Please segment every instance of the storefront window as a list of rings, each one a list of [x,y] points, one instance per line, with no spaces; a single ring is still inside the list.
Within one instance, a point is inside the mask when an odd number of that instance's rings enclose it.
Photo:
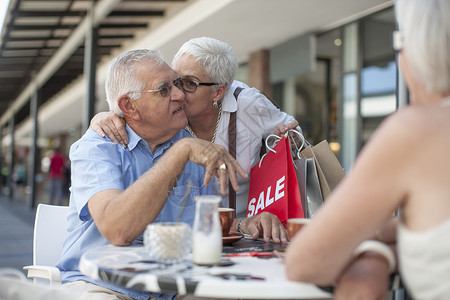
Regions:
[[[394,10],[392,8],[370,16],[361,21],[361,28],[363,35],[362,43],[363,63],[361,73],[361,108],[362,128],[361,147],[368,140],[374,131],[384,119],[387,116],[396,110],[396,100],[395,96],[396,84],[396,77],[397,69],[395,59],[395,54],[392,49],[390,37],[392,32],[395,28]]]

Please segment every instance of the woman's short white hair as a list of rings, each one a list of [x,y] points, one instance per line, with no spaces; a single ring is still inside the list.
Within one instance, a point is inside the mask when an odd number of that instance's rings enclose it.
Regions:
[[[200,37],[198,38],[194,38],[184,43],[175,55],[172,62],[172,67],[175,68],[177,63],[181,56],[185,55],[189,55],[195,58],[197,62],[201,65],[212,81],[221,84],[226,84],[227,90],[232,83],[236,75],[238,67],[238,63],[236,58],[233,53],[232,48],[227,43],[208,37]]]
[[[131,99],[136,100],[142,96],[140,91],[144,88],[145,83],[138,80],[135,71],[139,65],[145,62],[155,62],[157,66],[161,66],[166,63],[158,50],[139,49],[125,52],[111,61],[110,63],[105,82],[106,97],[111,111],[120,116],[123,117],[123,113],[118,106],[118,99],[124,95],[128,95]]]
[[[396,12],[399,28],[403,36],[404,54],[405,54],[413,74],[417,80],[423,82],[429,92],[436,93],[446,93],[450,91],[450,0],[397,0],[396,5]]]

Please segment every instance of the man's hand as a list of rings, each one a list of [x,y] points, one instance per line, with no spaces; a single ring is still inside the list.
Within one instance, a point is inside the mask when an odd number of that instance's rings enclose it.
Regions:
[[[90,123],[90,128],[97,132],[101,137],[105,137],[105,133],[109,137],[112,142],[120,144],[127,146],[128,142],[128,138],[125,127],[125,119],[121,118],[112,112],[100,112],[94,116]]]
[[[247,178],[248,176],[239,164],[228,152],[223,146],[214,144],[201,139],[189,138],[183,138],[180,142],[185,144],[184,146],[189,147],[189,153],[188,160],[205,167],[206,169],[204,180],[205,187],[209,182],[212,176],[214,175],[219,178],[221,194],[225,195],[227,191],[228,179],[229,179],[235,191],[239,189],[236,173],[237,173],[243,178]]]
[[[241,224],[241,228],[244,232],[250,234],[254,240],[262,236],[265,242],[269,242],[271,238],[275,243],[286,242],[288,241],[288,236],[286,230],[279,220],[277,216],[267,212],[263,212],[259,214],[248,218],[244,220]]]
[[[388,264],[384,258],[375,253],[370,252],[362,255],[350,263],[346,270],[341,274],[334,292],[335,299],[366,299],[371,300],[386,299],[389,283],[389,279]]]

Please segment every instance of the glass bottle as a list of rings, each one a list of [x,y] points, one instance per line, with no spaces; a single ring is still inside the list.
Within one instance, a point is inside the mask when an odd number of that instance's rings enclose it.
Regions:
[[[193,251],[192,256],[194,264],[203,265],[215,265],[220,263],[222,252],[222,231],[219,219],[218,208],[221,197],[219,196],[208,195],[206,196],[200,196],[196,197],[196,210],[193,229],[192,249]]]

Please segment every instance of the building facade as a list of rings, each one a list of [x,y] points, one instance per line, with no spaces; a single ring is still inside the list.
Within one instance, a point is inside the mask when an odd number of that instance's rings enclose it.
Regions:
[[[397,70],[395,54],[391,47],[390,33],[395,29],[395,15],[393,9],[393,1],[379,0],[308,0],[214,0],[194,0],[190,1],[156,1],[164,3],[164,14],[158,18],[147,19],[148,27],[134,30],[132,39],[123,40],[109,54],[90,57],[88,42],[103,44],[100,39],[92,38],[92,26],[87,28],[79,43],[84,43],[84,72],[45,99],[40,94],[40,90],[57,82],[51,73],[45,80],[38,81],[39,77],[50,68],[51,61],[38,68],[21,93],[12,100],[0,119],[2,168],[5,180],[3,185],[8,189],[18,166],[25,166],[27,172],[25,184],[35,190],[36,178],[45,178],[45,161],[52,146],[58,146],[67,153],[70,145],[80,137],[86,129],[89,118],[94,112],[108,110],[104,92],[104,82],[107,64],[111,58],[126,50],[141,48],[155,48],[160,50],[169,62],[182,43],[193,37],[210,36],[224,41],[232,46],[240,64],[238,79],[261,90],[281,109],[296,117],[308,141],[314,144],[327,139],[347,172],[350,169],[358,153],[383,119],[396,110],[399,105],[396,94],[401,83]],[[130,11],[132,5],[156,5],[150,1],[132,1],[105,0],[95,2],[84,10],[93,13],[102,9],[112,23],[111,16],[117,14],[110,6],[125,7]],[[58,49],[54,57],[70,42],[70,35]],[[26,0],[11,1],[25,6]],[[99,21],[101,35],[105,22]],[[54,73],[66,62],[63,58]],[[28,114],[22,115],[26,104]],[[88,65],[96,67],[89,71]],[[1,55],[5,57],[4,46]],[[95,18],[91,24],[95,28]]]

